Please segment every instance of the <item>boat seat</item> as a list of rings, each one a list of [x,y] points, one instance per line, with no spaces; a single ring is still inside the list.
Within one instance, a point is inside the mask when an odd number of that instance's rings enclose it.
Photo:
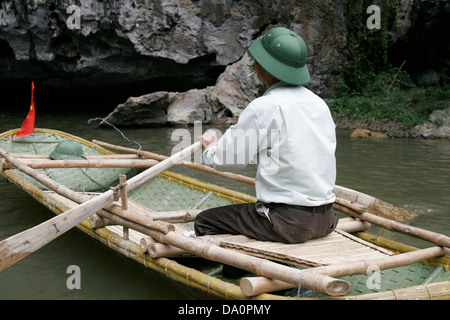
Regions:
[[[384,249],[343,231],[337,229],[325,237],[309,240],[303,243],[295,244],[286,244],[277,242],[259,241],[242,236],[231,236],[220,241],[222,247],[233,249],[247,254],[280,262],[287,263],[309,268],[356,260],[383,257],[395,254],[392,252]]]

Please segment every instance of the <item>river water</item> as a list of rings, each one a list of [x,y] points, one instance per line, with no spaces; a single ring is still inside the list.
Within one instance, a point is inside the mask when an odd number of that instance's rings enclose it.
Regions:
[[[0,299],[199,299],[207,296],[177,283],[161,275],[119,255],[77,230],[73,229],[16,264],[0,273]],[[419,217],[409,223],[415,226],[450,235],[449,210],[450,200],[450,142],[403,139],[371,140],[350,138],[350,132],[338,130],[338,145],[336,153],[338,170],[337,184],[366,193],[417,213]],[[116,130],[96,127],[100,121],[94,120],[89,125],[87,120],[107,115],[96,111],[80,113],[55,113],[49,112],[41,113],[37,112],[36,127],[49,128],[65,131],[89,140],[94,139],[135,148],[137,142],[146,150],[170,156],[171,150],[180,142],[171,141],[175,128],[121,129],[129,142]],[[0,185],[2,200],[0,204],[0,240],[36,225],[52,217],[52,213],[14,185],[2,179]],[[197,172],[180,170],[191,176],[254,195],[253,187],[213,176],[209,177]],[[0,116],[0,132],[20,126],[26,115],[16,112],[2,112]],[[69,289],[66,282],[72,273],[67,268],[73,265],[80,267],[81,289]],[[393,235],[390,231],[375,229],[377,233],[403,240],[405,236]],[[248,175],[254,174],[253,167],[236,172]],[[414,240],[413,244],[420,247],[429,246],[422,241]],[[193,128],[189,133],[194,136]]]

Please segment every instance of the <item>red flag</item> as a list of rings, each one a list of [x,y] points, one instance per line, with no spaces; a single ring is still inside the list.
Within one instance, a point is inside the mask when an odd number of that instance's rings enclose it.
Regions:
[[[31,104],[29,112],[26,118],[23,122],[22,126],[15,136],[16,137],[26,136],[31,134],[34,132],[35,118],[35,105],[33,97],[34,87],[34,82],[32,82],[31,87]]]

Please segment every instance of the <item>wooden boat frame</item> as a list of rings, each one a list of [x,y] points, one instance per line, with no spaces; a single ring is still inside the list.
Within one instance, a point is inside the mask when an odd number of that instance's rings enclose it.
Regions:
[[[251,297],[244,295],[239,286],[222,280],[181,264],[173,259],[165,258],[151,258],[149,254],[143,251],[139,244],[134,241],[127,239],[105,227],[97,228],[92,228],[88,219],[76,226],[82,231],[107,246],[131,259],[136,261],[149,268],[161,273],[174,280],[217,297],[225,299],[259,299],[263,300],[288,299],[295,299],[295,298],[266,293]],[[382,292],[350,296],[328,297],[324,299],[348,300],[381,299],[450,299],[450,281],[445,281]],[[56,214],[61,214],[71,208],[57,199],[54,193],[42,190],[10,170],[6,169],[0,171],[2,175],[29,194]],[[167,171],[159,175],[165,178],[198,190],[208,190],[234,202],[253,202],[254,198],[245,194],[216,186],[176,173]],[[375,244],[398,253],[415,251],[417,248],[406,245],[365,232],[359,232],[355,235]],[[63,132],[47,129],[36,129],[36,132],[42,132],[56,134],[68,139],[72,139],[89,147],[94,148],[105,154],[113,154],[113,152],[86,140]],[[443,266],[448,271],[450,267],[450,260],[448,256],[431,259],[423,263]],[[13,135],[17,129],[3,133],[0,137]]]

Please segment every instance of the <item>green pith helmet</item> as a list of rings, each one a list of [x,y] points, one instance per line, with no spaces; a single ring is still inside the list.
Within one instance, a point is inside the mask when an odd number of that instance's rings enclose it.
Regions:
[[[64,140],[60,142],[59,142],[52,153],[50,153],[50,158],[54,160],[58,160],[72,158],[79,158],[83,156],[82,146],[77,142],[73,140]]]
[[[288,84],[295,85],[301,85],[305,84],[309,81],[310,77],[306,64],[307,55],[308,55],[306,43],[298,34],[293,31],[283,27],[278,27],[270,30],[263,36],[255,40],[251,41],[248,45],[249,52],[256,61],[269,73],[276,78]]]

